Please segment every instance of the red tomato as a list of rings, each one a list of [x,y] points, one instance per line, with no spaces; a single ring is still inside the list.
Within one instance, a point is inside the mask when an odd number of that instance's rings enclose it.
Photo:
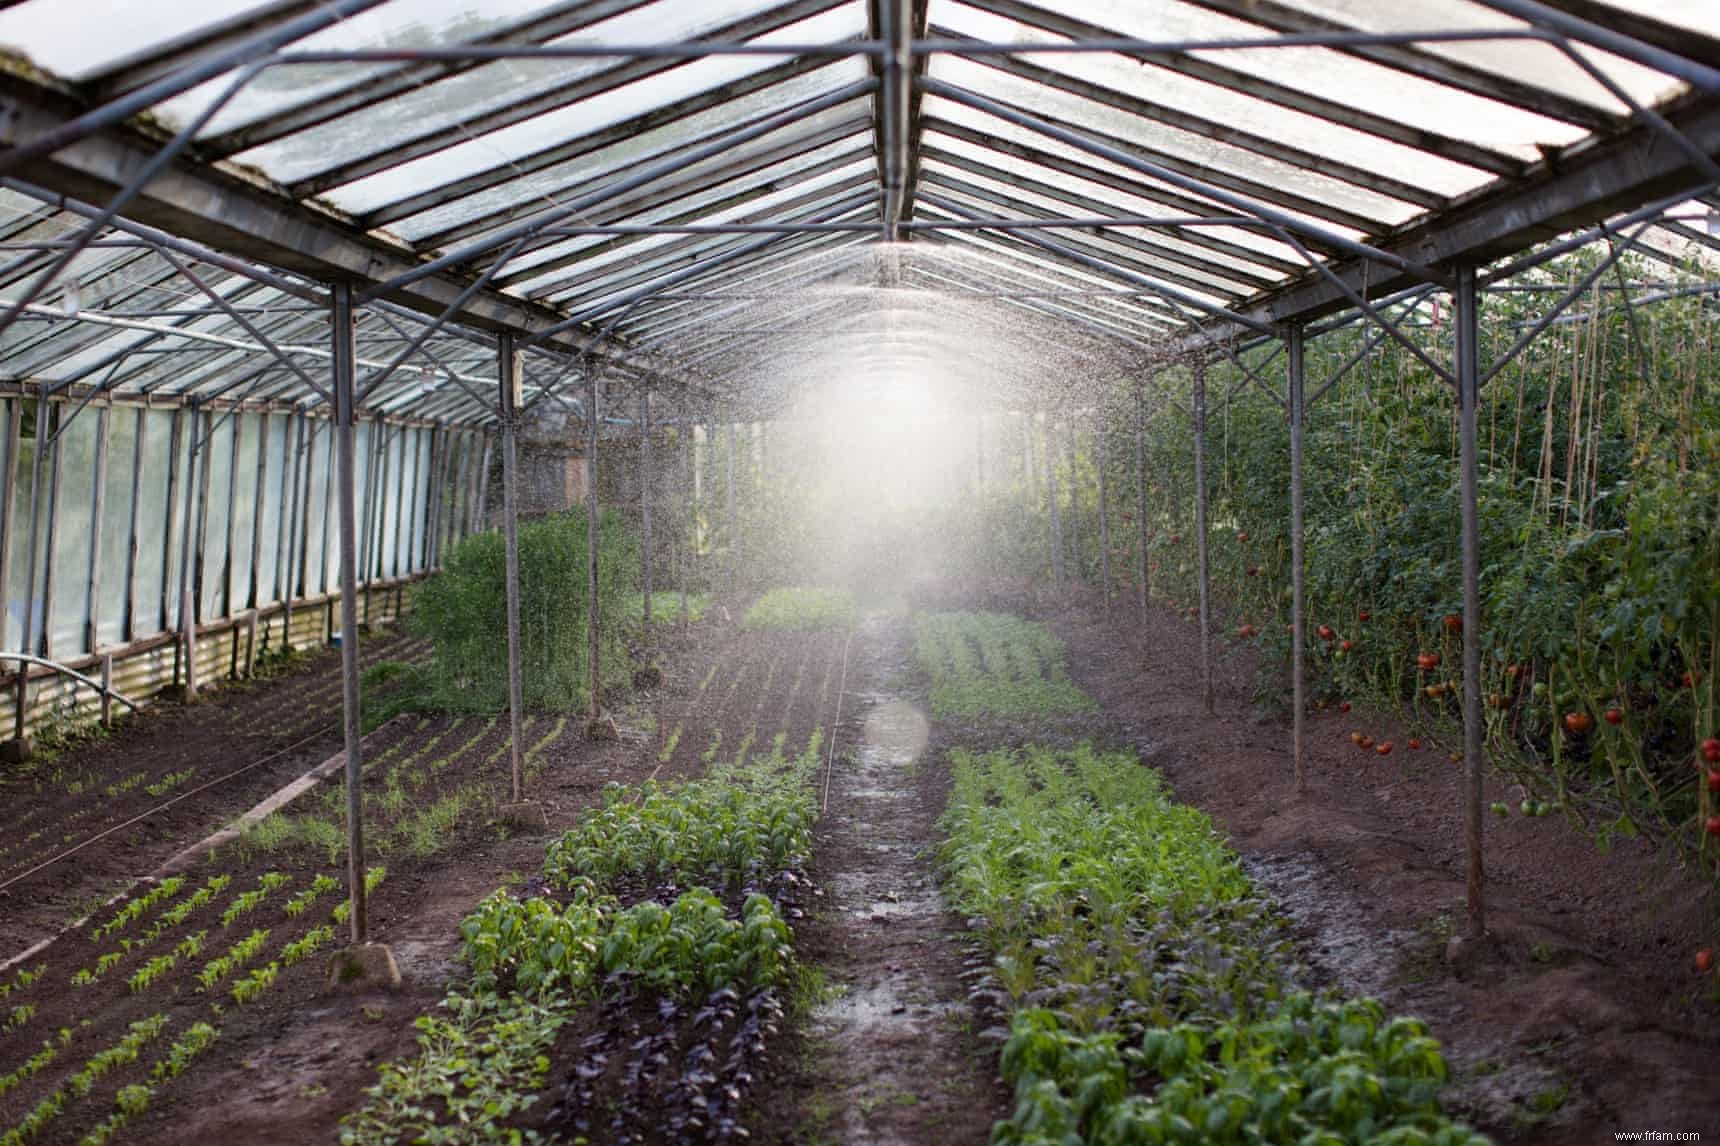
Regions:
[[[1715,814],[1708,817],[1705,824],[1705,830],[1709,835],[1720,836],[1720,814]]]
[[[1237,536],[1237,540],[1240,542],[1245,543],[1249,540],[1249,534],[1245,531],[1240,531]]]
[[[1420,750],[1422,747],[1422,742],[1419,738],[1413,737],[1408,740],[1408,747],[1412,750]]]
[[[1391,754],[1393,747],[1392,741],[1383,741],[1378,744],[1375,749],[1376,753],[1381,756],[1386,756]]]
[[[1704,759],[1711,763],[1720,763],[1720,738],[1710,737],[1701,741],[1700,750]]]
[[[1347,639],[1340,642],[1339,648],[1346,653],[1352,651],[1353,647],[1353,642]]]
[[[1420,652],[1416,659],[1419,668],[1425,671],[1431,670],[1439,665],[1441,659],[1439,654],[1431,652]]]
[[[1346,700],[1339,703],[1339,709],[1341,712],[1348,713],[1351,709],[1351,703]]]
[[[1604,714],[1604,718],[1608,723],[1616,726],[1621,724],[1624,718],[1622,712],[1616,708],[1608,708]]]
[[[1365,610],[1358,613],[1358,621],[1365,623],[1371,620],[1371,613]]]
[[[1442,622],[1446,630],[1452,632],[1456,632],[1461,631],[1463,625],[1462,618],[1459,614],[1453,613],[1444,615]]]
[[[1700,973],[1707,974],[1712,968],[1714,964],[1712,949],[1703,948],[1697,951],[1694,960],[1696,970]]]
[[[1325,641],[1332,641],[1335,637],[1335,631],[1328,625],[1323,624],[1318,627],[1317,632],[1320,638]]]
[[[1688,671],[1683,674],[1683,683],[1685,687],[1693,689],[1702,683],[1702,675],[1698,672],[1693,673]]]
[[[1365,735],[1357,742],[1364,750],[1373,746],[1374,742],[1371,737]]]
[[[1711,793],[1720,793],[1720,770],[1709,770],[1707,774],[1707,784]]]
[[[1589,732],[1594,727],[1594,721],[1592,716],[1585,712],[1569,712],[1564,715],[1564,724],[1569,732],[1579,735]]]
[[[1180,543],[1180,534],[1174,533],[1170,535],[1169,540],[1172,545]]]

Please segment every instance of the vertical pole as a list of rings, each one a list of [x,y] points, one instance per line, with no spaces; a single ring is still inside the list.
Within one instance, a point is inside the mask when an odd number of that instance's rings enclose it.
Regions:
[[[112,721],[112,697],[111,692],[113,659],[111,654],[103,654],[100,659],[100,680],[102,691],[100,702],[100,722],[104,728],[111,727]]]
[[[138,607],[137,590],[137,565],[142,508],[142,476],[146,453],[147,408],[139,408],[136,412],[136,422],[131,476],[132,496],[129,517],[125,580],[126,584],[126,598],[122,634],[122,642],[130,644],[135,638]],[[0,560],[0,569],[6,568],[4,561]],[[14,456],[14,451],[8,451],[8,457]]]
[[[158,606],[160,630],[169,630],[170,606],[172,590],[169,577],[173,539],[177,531],[178,491],[184,410],[175,410],[170,416],[171,420],[163,543],[162,574]],[[178,683],[179,667],[176,663],[174,683]]]
[[[1292,653],[1293,751],[1295,792],[1300,797],[1306,793],[1305,755],[1305,663],[1306,647],[1304,498],[1303,483],[1305,400],[1305,328],[1297,322],[1287,329],[1290,472],[1290,530],[1292,573]]]
[[[642,387],[639,400],[641,435],[639,458],[641,521],[643,613],[645,628],[645,637],[648,647],[652,639],[652,597],[654,586],[653,565],[652,512],[651,490],[653,475],[651,461],[651,432],[649,390],[648,386]]]
[[[1100,557],[1101,586],[1105,610],[1109,613],[1111,598],[1110,536],[1108,518],[1108,480],[1106,470],[1108,462],[1108,451],[1103,406],[1098,410],[1098,422],[1096,432],[1096,443],[1098,478]]]
[[[508,653],[509,751],[512,802],[518,804],[524,801],[522,745],[524,730],[518,541],[517,414],[523,397],[519,355],[511,331],[498,335],[499,394],[498,425],[501,439],[507,642]]]
[[[595,733],[601,712],[601,619],[599,615],[599,546],[600,542],[597,458],[600,421],[599,392],[597,359],[589,358],[587,364],[587,463],[587,543],[589,663],[588,681],[591,730]]]
[[[682,472],[681,493],[683,528],[678,549],[678,575],[680,583],[680,615],[683,635],[690,626],[690,608],[688,590],[688,579],[690,568],[690,553],[695,543],[694,468],[694,426],[683,411],[678,429],[678,437],[681,441],[681,456]]]
[[[18,454],[21,440],[21,408],[23,400],[21,396],[5,401],[5,407],[7,412],[5,457],[7,470],[0,477],[0,586],[3,586],[12,562],[15,491],[15,481],[19,466]],[[0,648],[6,648],[9,609],[0,608]]]
[[[239,459],[243,436],[243,415],[235,410],[228,418],[231,428],[231,441],[225,527],[225,550],[221,581],[222,591],[221,617],[235,616],[234,593],[235,548],[236,536],[235,525],[237,516],[239,483]]]
[[[1210,716],[1215,708],[1211,640],[1211,609],[1206,462],[1206,417],[1205,362],[1197,360],[1193,366],[1193,402],[1197,535],[1199,582],[1199,617],[1203,708]]]
[[[1066,425],[1066,433],[1061,442],[1063,457],[1067,465],[1068,483],[1068,494],[1069,554],[1075,582],[1079,584],[1084,581],[1085,566],[1082,557],[1080,505],[1080,483],[1078,477],[1078,457],[1079,423],[1072,417]]]
[[[731,420],[726,423],[726,514],[729,549],[728,589],[732,593],[737,590],[739,576],[740,546],[737,517],[735,487],[735,423]]]
[[[1054,417],[1047,417],[1045,429],[1045,471],[1049,501],[1052,550],[1052,567],[1054,584],[1060,588],[1064,579],[1063,535],[1057,467],[1058,455],[1056,425]]]
[[[42,632],[39,655],[51,659],[57,652],[53,644],[57,573],[55,562],[61,518],[63,487],[64,450],[59,439],[66,427],[74,410],[69,406],[56,405],[55,441],[49,454],[47,475],[48,503],[44,526],[45,534],[43,539]]]
[[[197,683],[195,660],[196,628],[196,611],[193,605],[194,580],[192,568],[201,547],[193,544],[198,530],[198,489],[207,487],[207,466],[203,456],[206,447],[197,400],[192,400],[186,415],[186,429],[190,436],[186,479],[184,483],[184,527],[181,551],[179,597],[179,625],[182,653],[184,694],[188,700],[196,695]],[[202,479],[198,478],[202,461]]]
[[[99,614],[103,598],[101,578],[102,562],[103,521],[106,510],[106,491],[110,434],[111,402],[97,411],[97,439],[94,467],[93,503],[89,530],[90,544],[89,579],[87,588],[86,607],[85,652],[96,653],[99,643]]]
[[[256,482],[253,494],[251,546],[248,581],[245,597],[245,608],[255,611],[261,599],[260,568],[265,500],[269,493],[267,484],[270,437],[270,414],[264,412],[258,414],[258,449]]]
[[[1467,858],[1467,937],[1479,940],[1485,933],[1483,846],[1483,720],[1481,686],[1481,618],[1479,576],[1479,533],[1476,431],[1479,399],[1478,300],[1475,270],[1471,265],[1457,269],[1456,316],[1456,360],[1458,384],[1463,597],[1464,763],[1463,812]]]
[[[143,527],[143,487],[144,431],[148,426],[148,410],[138,406],[138,430],[131,441],[131,519],[126,528],[126,620],[120,629],[120,640],[128,645],[138,637],[138,546],[139,528]],[[15,456],[14,451],[8,451],[7,458]]]
[[[975,464],[976,490],[983,492],[986,481],[985,431],[984,414],[978,414],[975,419]]]
[[[287,537],[285,567],[277,573],[283,607],[282,648],[289,651],[293,648],[291,629],[293,604],[297,586],[296,569],[300,531],[298,520],[301,491],[301,474],[304,461],[306,415],[299,413],[293,419],[291,486],[286,499],[284,523]]]
[[[1025,482],[1029,496],[1033,494],[1036,482],[1035,473],[1036,431],[1036,413],[1030,410],[1023,413],[1023,461]]]
[[[1135,464],[1137,484],[1137,543],[1139,566],[1138,605],[1142,620],[1146,617],[1150,600],[1150,555],[1148,547],[1147,508],[1147,477],[1146,466],[1144,389],[1138,382],[1135,388],[1136,409],[1135,428]]]
[[[38,385],[30,519],[27,548],[28,563],[25,581],[25,601],[18,650],[31,654],[37,651],[34,635],[38,563],[40,559],[40,511],[42,495],[44,456],[49,436],[49,403],[46,398],[46,385]],[[19,663],[16,684],[14,739],[22,746],[25,739],[28,697],[29,664]]]
[[[362,795],[362,768],[360,722],[359,629],[357,603],[357,513],[355,503],[354,427],[357,419],[355,407],[355,346],[351,284],[341,282],[332,285],[332,365],[334,401],[333,430],[338,491],[341,645],[348,844],[348,868],[351,943],[364,944],[368,935]]]

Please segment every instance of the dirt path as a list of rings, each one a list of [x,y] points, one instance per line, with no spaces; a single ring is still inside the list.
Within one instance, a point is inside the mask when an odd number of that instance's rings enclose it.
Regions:
[[[995,1076],[992,1050],[974,1037],[976,1018],[963,986],[962,923],[941,907],[931,851],[947,785],[941,771],[930,767],[927,718],[908,694],[910,650],[906,617],[873,613],[856,631],[850,652],[840,754],[829,782],[829,803],[817,833],[815,868],[826,906],[799,931],[800,956],[823,971],[833,991],[810,1018],[797,1059],[771,1085],[754,1120],[756,1137],[774,1143],[923,1144],[984,1143],[1007,1098]]]

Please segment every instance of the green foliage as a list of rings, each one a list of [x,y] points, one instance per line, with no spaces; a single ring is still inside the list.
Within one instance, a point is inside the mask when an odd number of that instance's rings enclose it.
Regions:
[[[855,614],[855,604],[851,593],[844,590],[809,587],[786,587],[769,590],[754,603],[743,619],[743,627],[751,629],[775,629],[808,630],[828,628],[842,628],[852,624]]]
[[[1173,802],[1160,778],[1127,753],[1100,753],[1085,745],[1064,751],[1036,748],[979,755],[956,750],[943,860],[951,905],[975,917],[997,991],[1014,1011],[1000,1065],[1015,1090],[1015,1110],[993,1130],[994,1143],[1047,1145],[1156,1143],[1227,1146],[1266,1142],[1475,1144],[1485,1141],[1441,1115],[1437,1097],[1446,1072],[1437,1045],[1414,1019],[1389,1019],[1373,1000],[1328,1000],[1293,990],[1295,966],[1279,923],[1256,898],[1239,863],[1201,813]]]
[[[199,1021],[186,1030],[170,1047],[166,1055],[154,1065],[150,1074],[151,1080],[158,1083],[176,1078],[187,1069],[191,1061],[215,1044],[219,1036],[218,1029],[204,1021]]]
[[[547,879],[560,886],[572,886],[589,879],[606,888],[625,878],[730,886],[768,879],[775,873],[802,865],[809,856],[817,807],[804,782],[818,767],[822,735],[817,733],[800,756],[786,760],[777,751],[740,769],[720,769],[708,779],[663,785],[651,781],[634,790],[615,784],[605,786],[601,806],[548,847],[544,868]]]
[[[444,1014],[420,1016],[415,1022],[419,1054],[381,1066],[379,1083],[368,1089],[366,1105],[343,1120],[342,1146],[393,1146],[398,1143],[456,1144],[522,1141],[520,1133],[505,1123],[530,1106],[546,1083],[550,1061],[547,1053],[567,1018],[567,1009],[557,997],[450,994],[442,1003]]]
[[[653,624],[679,624],[681,618],[681,594],[677,591],[657,591],[652,594]],[[687,619],[691,622],[701,621],[710,603],[709,594],[690,592],[687,596]],[[644,625],[644,598],[642,593],[634,593],[627,598],[625,618],[632,625]]]
[[[146,894],[130,899],[123,905],[105,922],[91,931],[91,938],[98,941],[109,935],[127,928],[156,905],[173,897],[183,888],[185,881],[184,877],[174,876],[165,879],[150,889]]]
[[[401,688],[398,711],[414,710],[488,714],[503,710],[507,702],[507,676],[497,668],[507,664],[507,639],[504,542],[499,532],[484,532],[465,539],[448,554],[443,571],[420,586],[410,623],[413,631],[434,641],[434,659]],[[562,712],[586,705],[588,668],[586,517],[577,508],[521,524],[519,531],[520,636],[525,705],[533,709]],[[639,556],[637,539],[617,512],[605,511],[599,527],[599,607],[603,618],[624,617],[630,597],[637,592]],[[601,629],[604,680],[615,681],[627,678],[626,626],[611,623]]]
[[[940,717],[1041,716],[1094,710],[1096,703],[1068,679],[1062,644],[1044,625],[1007,614],[988,612],[921,613],[915,620],[916,655],[931,680],[930,699],[933,713]]]

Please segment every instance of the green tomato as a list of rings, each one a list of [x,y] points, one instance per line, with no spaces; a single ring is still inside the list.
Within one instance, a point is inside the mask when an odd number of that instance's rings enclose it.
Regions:
[[[1494,815],[1503,817],[1508,816],[1509,812],[1508,805],[1501,801],[1495,801],[1490,805],[1490,809]]]

